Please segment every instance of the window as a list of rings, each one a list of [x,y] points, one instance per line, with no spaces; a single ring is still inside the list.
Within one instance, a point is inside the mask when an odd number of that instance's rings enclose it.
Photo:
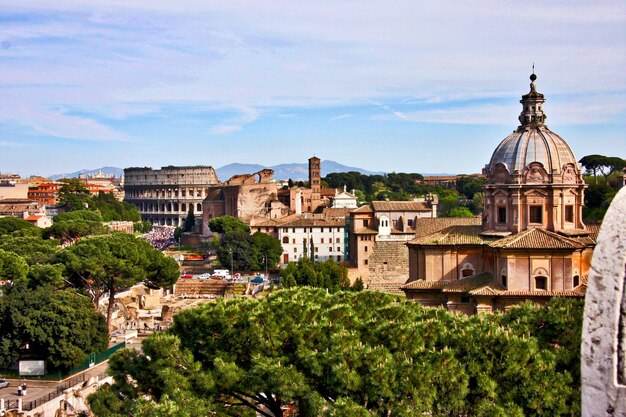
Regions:
[[[506,222],[506,207],[502,206],[498,206],[500,207],[497,207],[497,223],[501,224],[505,224]]]
[[[368,227],[369,225],[369,220],[363,220],[363,227]]]
[[[337,247],[337,252],[340,252],[341,251],[340,247]]]
[[[368,261],[366,258],[364,261],[364,265],[368,265]]]
[[[292,240],[293,245],[294,244],[296,243],[296,239],[294,237]]]
[[[285,237],[283,237],[282,243],[288,244],[289,243],[289,239],[286,235]]]
[[[340,238],[336,238],[336,243],[340,243]]]
[[[461,296],[461,303],[466,303],[466,304],[470,303],[470,297],[468,296]]]
[[[575,287],[579,286],[580,284],[580,279],[578,275],[575,275],[572,280],[572,286]]]
[[[294,247],[294,251],[293,249],[294,253],[297,253],[297,247]]]
[[[320,231],[322,233],[324,233],[324,228],[322,227]]]
[[[574,219],[574,214],[573,205],[566,205],[565,208],[565,220],[566,222],[573,223]]]
[[[467,268],[462,270],[461,271],[461,277],[464,278],[471,276],[474,274],[474,270],[472,269]]]
[[[529,211],[529,222],[532,223],[543,223],[543,210],[542,206],[530,206]]]
[[[292,228],[292,233],[296,233],[296,229],[294,228]]]
[[[407,225],[410,227],[414,226],[413,225],[413,219],[408,219],[407,221]]]
[[[368,252],[368,246],[365,246],[364,249],[365,252]]]
[[[328,251],[331,252],[332,252],[332,247],[329,247]]]
[[[501,277],[501,281],[504,288],[505,287],[506,289],[507,285],[507,277],[506,275],[502,275]]]
[[[543,276],[538,276],[536,277],[535,278],[535,289],[538,290],[547,290],[547,277]]]
[[[317,247],[315,247],[315,252],[317,253],[319,248]],[[316,255],[316,257],[317,257],[317,256]]]
[[[201,203],[198,203],[197,206],[197,212],[202,212],[202,207]]]
[[[323,245],[324,241],[324,238],[321,238],[320,240],[320,244],[321,242]]]

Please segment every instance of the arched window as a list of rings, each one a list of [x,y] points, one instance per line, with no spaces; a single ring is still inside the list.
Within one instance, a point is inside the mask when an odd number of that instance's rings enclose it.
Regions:
[[[580,279],[579,275],[574,275],[572,281],[572,287],[574,287],[574,288],[580,285]]]
[[[282,240],[282,243],[287,244],[289,243],[289,238],[288,236],[284,236]]]
[[[201,203],[198,203],[197,206],[197,212],[200,213],[202,212],[202,207]]]
[[[475,268],[473,267],[471,263],[464,263],[462,267],[460,273],[460,279],[466,278],[471,276],[475,274]]]
[[[535,290],[547,290],[548,288],[548,281],[547,277],[543,276],[536,276],[535,279]]]

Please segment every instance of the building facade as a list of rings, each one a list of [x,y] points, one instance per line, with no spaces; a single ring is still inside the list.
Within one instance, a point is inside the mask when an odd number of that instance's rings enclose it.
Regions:
[[[427,218],[433,218],[437,216],[438,197],[433,195],[411,201],[375,201],[351,211],[348,222],[349,232],[349,266],[356,269],[355,274],[361,276],[366,283],[388,279],[396,281],[405,280],[408,271],[406,242],[414,238],[416,230],[415,226],[418,219]]]
[[[167,166],[157,170],[150,168],[140,168],[134,167],[124,169],[124,200],[135,205],[144,220],[156,225],[169,226],[178,226],[182,225],[190,210],[195,214],[197,228],[201,228],[203,208],[203,202],[207,195],[210,186],[220,183],[215,170],[209,166]]]
[[[278,238],[283,248],[283,252],[280,263],[284,265],[292,261],[296,261],[303,257],[311,259],[317,262],[322,262],[330,259],[336,262],[341,262],[345,260],[345,217],[331,217],[323,215],[302,215],[295,219],[282,223],[278,228]]]
[[[583,298],[598,226],[586,227],[581,218],[585,186],[579,165],[572,151],[564,140],[545,125],[544,96],[537,92],[535,84],[536,76],[532,74],[529,94],[522,96],[518,128],[498,145],[484,171],[487,179],[484,189],[485,210],[482,219],[425,219],[418,222],[416,238],[409,242],[409,279],[402,289],[409,299],[414,299],[426,305],[446,306],[448,309],[468,313],[506,309],[510,306],[526,300],[543,303],[555,296]]]

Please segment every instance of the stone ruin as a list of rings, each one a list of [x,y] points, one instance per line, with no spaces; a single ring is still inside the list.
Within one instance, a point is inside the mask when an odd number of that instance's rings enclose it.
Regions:
[[[586,296],[583,328],[582,355],[581,369],[582,375],[582,416],[587,417],[626,417],[626,291],[625,287],[626,277],[626,189],[622,188],[613,201],[603,221],[593,257]]]

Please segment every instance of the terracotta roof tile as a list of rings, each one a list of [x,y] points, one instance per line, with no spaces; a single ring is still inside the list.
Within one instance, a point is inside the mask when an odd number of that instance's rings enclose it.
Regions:
[[[337,220],[316,218],[300,218],[281,224],[282,227],[341,227],[345,226],[345,221],[341,220]]]
[[[326,218],[341,218],[343,219],[348,216],[350,212],[350,208],[334,208],[324,207],[322,213]]]
[[[575,297],[580,298],[584,297],[584,292],[573,290],[556,290],[552,291],[536,290],[535,291],[525,290],[507,291],[501,291],[496,295],[503,297]]]
[[[373,211],[372,207],[368,204],[366,205],[364,205],[351,211],[353,213],[372,213]]]
[[[426,236],[440,231],[448,227],[461,225],[465,226],[476,225],[482,225],[481,218],[477,217],[473,217],[471,218],[418,218],[415,222],[416,238]]]
[[[540,228],[533,228],[511,236],[492,242],[489,246],[500,248],[529,249],[577,249],[584,248],[586,245],[574,239],[565,237],[553,232]]]
[[[423,202],[409,201],[372,201],[371,205],[374,211],[432,211],[431,207],[427,204]]]
[[[446,281],[442,280],[434,281],[418,280],[408,283],[401,287],[401,289],[422,289],[426,290],[431,289],[439,289],[443,292],[464,292],[489,285],[498,289],[502,289],[501,285],[493,281],[492,275],[488,272],[484,272],[459,280]]]
[[[472,226],[450,226],[436,233],[411,240],[408,244],[429,245],[435,246],[448,245],[478,245],[487,244],[495,239],[489,237],[481,236],[482,226],[478,225],[474,225]]]
[[[367,227],[363,227],[354,231],[353,234],[377,234],[379,233],[375,230]]]

